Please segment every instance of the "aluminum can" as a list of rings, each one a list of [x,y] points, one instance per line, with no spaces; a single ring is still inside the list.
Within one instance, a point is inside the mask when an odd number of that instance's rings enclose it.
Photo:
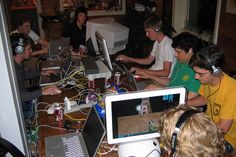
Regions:
[[[63,119],[64,112],[63,105],[58,103],[56,104],[55,105],[55,111],[56,117],[56,121],[62,121]]]
[[[121,73],[119,72],[115,72],[114,80],[116,84],[117,85],[121,85],[120,79]]]

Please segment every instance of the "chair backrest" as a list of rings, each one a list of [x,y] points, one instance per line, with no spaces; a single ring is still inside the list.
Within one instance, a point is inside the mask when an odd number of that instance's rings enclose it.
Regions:
[[[25,157],[25,155],[15,146],[10,142],[0,137],[0,156],[4,156],[8,153],[12,155],[14,157]]]

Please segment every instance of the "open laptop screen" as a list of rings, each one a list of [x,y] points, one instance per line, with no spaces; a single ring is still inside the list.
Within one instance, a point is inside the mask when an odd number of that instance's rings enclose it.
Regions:
[[[175,88],[167,88],[159,90],[151,91],[140,91],[138,92],[107,96],[105,99],[106,107],[106,113],[107,135],[107,139],[109,144],[113,144],[126,142],[130,142],[140,140],[155,138],[160,136],[157,129],[152,128],[152,123],[158,123],[161,112],[165,110],[176,106],[185,102],[185,88],[181,87],[177,87]]]

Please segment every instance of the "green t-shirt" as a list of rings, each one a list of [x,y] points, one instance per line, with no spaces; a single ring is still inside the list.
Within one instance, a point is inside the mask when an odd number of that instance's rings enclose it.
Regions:
[[[186,88],[189,91],[196,93],[198,93],[199,87],[200,89],[200,84],[199,80],[196,80],[195,77],[195,73],[192,69],[187,63],[179,63],[177,60],[176,66],[175,64],[174,70],[170,79],[170,81],[168,85],[166,86],[170,87],[177,86],[182,86]]]

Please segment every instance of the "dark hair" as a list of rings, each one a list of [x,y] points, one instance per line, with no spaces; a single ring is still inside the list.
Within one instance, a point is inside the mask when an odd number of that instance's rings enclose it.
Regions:
[[[31,44],[31,41],[28,37],[21,33],[14,33],[10,34],[10,39],[12,48],[12,52],[13,56],[17,54],[15,51],[17,46],[19,46],[19,41],[21,37],[23,40],[23,45],[21,46],[25,47],[29,44]]]
[[[212,66],[214,66],[222,69],[224,65],[224,55],[222,51],[217,47],[215,45],[211,45],[207,47],[202,49],[194,55],[191,58],[189,64],[191,67],[195,67],[195,66],[200,68],[212,71]]]
[[[144,28],[149,28],[155,30],[158,28],[160,32],[162,29],[162,22],[159,16],[155,14],[153,14],[149,16],[144,22]]]
[[[199,38],[195,35],[191,34],[187,32],[183,32],[179,34],[173,38],[173,40],[172,47],[175,48],[179,48],[185,51],[186,53],[189,52],[190,47],[193,51],[193,53],[195,53],[200,50],[203,46],[203,43],[200,38]]]
[[[31,23],[31,19],[28,15],[24,14],[21,14],[17,16],[16,19],[16,26],[19,27],[17,26],[22,26],[23,24],[27,22],[30,23]]]
[[[87,9],[83,6],[79,6],[75,11],[74,21],[78,20],[77,19],[77,17],[79,13],[84,13],[87,17]]]

